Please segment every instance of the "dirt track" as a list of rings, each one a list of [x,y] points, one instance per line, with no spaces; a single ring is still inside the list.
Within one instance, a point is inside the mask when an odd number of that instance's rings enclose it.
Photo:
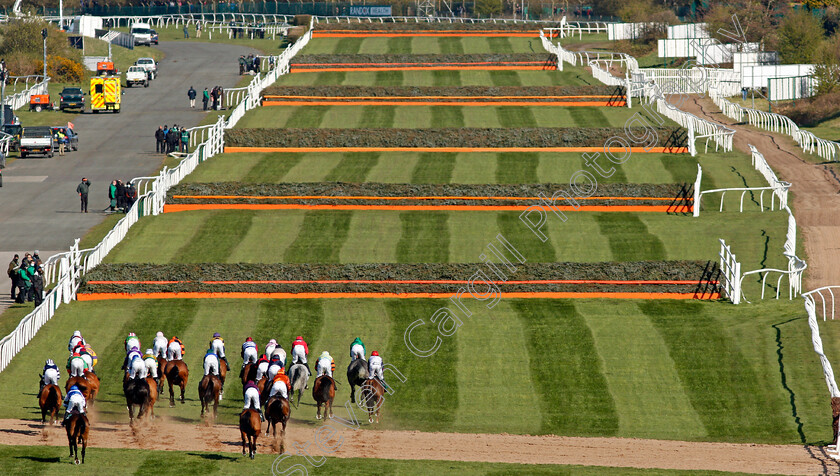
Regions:
[[[840,216],[837,212],[840,207],[840,181],[834,171],[828,164],[813,163],[814,157],[811,162],[804,160],[805,153],[788,137],[759,130],[743,125],[736,125],[735,121],[723,115],[710,99],[692,96],[691,100],[686,101],[680,106],[683,110],[712,121],[724,124],[737,131],[734,137],[734,147],[750,155],[748,144],[754,145],[762,154],[781,180],[792,183],[793,201],[792,208],[803,237],[808,266],[806,277],[805,290],[831,285],[840,285],[840,256],[837,252],[837,245],[840,241]]]
[[[688,442],[614,438],[589,438],[487,434],[429,433],[410,431],[349,430],[334,422],[340,442],[331,439],[329,445],[342,445],[332,455],[317,450],[315,442],[316,428],[300,426],[291,420],[285,444],[289,450],[292,443],[312,442],[308,449],[314,455],[412,460],[435,460],[541,464],[569,464],[620,467],[709,470],[771,474],[794,474],[798,475],[837,474],[840,467],[818,447]],[[209,427],[171,422],[165,418],[158,418],[151,427],[146,426],[133,433],[126,424],[94,423],[89,444],[93,447],[238,453],[241,449],[238,429],[234,426],[220,425]],[[39,423],[21,420],[0,420],[0,445],[66,445],[66,435],[60,426],[45,428]],[[259,453],[277,453],[271,438],[260,437]],[[145,438],[152,430],[157,437]]]

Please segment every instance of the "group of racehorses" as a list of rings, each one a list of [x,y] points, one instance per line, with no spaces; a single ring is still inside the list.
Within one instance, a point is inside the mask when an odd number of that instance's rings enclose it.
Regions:
[[[169,382],[170,407],[175,407],[174,386],[180,387],[180,401],[185,404],[185,391],[189,375],[187,364],[182,360],[167,360],[162,356],[158,356],[158,368],[162,370],[158,377],[130,378],[127,369],[122,383],[131,426],[135,423],[134,406],[138,407],[137,420],[149,415],[154,419],[154,407],[159,394],[164,393],[161,378]],[[290,402],[297,391],[295,406],[299,407],[302,391],[307,387],[310,373],[308,367],[301,363],[291,365],[288,373],[291,385],[291,392],[288,399],[276,394],[269,398],[270,385],[265,375],[257,379],[257,364],[249,362],[243,366],[239,376],[243,385],[254,380],[260,393],[260,402],[265,402],[266,436],[273,430],[273,437],[277,437],[277,424],[281,424],[280,452],[284,452],[284,437],[291,410]],[[347,369],[347,377],[351,392],[351,402],[355,404],[355,387],[360,387],[360,402],[368,412],[370,423],[379,422],[380,409],[384,400],[385,389],[380,381],[370,376],[367,363],[362,357],[351,361]],[[208,412],[215,419],[228,369],[225,361],[219,367],[219,375],[209,373],[200,380],[198,390],[202,418]],[[90,424],[86,414],[71,414],[65,424],[71,455],[79,465],[78,446],[82,449],[81,464],[84,460]],[[317,407],[316,419],[333,418],[332,404],[335,396],[337,382],[327,374],[316,377],[311,391]],[[258,410],[250,408],[240,412],[239,425],[244,455],[247,451],[251,459],[255,457],[257,438],[261,431],[261,419]],[[39,394],[39,403],[44,423],[48,414],[52,425],[56,421],[62,402],[62,393],[58,386],[50,384],[43,386]],[[100,382],[95,373],[86,371],[83,376],[70,377],[65,386],[65,392],[75,385],[82,392],[88,406],[92,406],[99,392]]]

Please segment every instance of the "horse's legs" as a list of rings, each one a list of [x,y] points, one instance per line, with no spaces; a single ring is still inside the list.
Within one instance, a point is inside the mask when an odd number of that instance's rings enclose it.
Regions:
[[[355,403],[355,396],[354,398],[355,387],[353,383],[350,383],[351,393],[351,403]]]
[[[170,408],[172,408],[175,406],[174,397],[174,384],[171,379],[167,379],[168,383],[170,398]]]
[[[130,425],[133,425],[134,418],[133,405],[130,401],[127,401],[127,406],[129,414],[130,420]]]
[[[186,382],[182,382],[180,386],[181,390],[180,400],[183,405],[185,402],[185,396]]]
[[[81,461],[83,465],[84,463],[86,448],[86,438],[81,438],[82,446],[82,459]]]
[[[316,419],[319,420],[321,419],[321,404],[320,402],[316,402],[317,406]]]
[[[246,434],[245,432],[241,430],[242,446],[242,454],[245,455],[246,453]]]
[[[330,401],[327,402],[327,403],[329,411],[329,415],[330,419],[334,419],[332,404],[333,403],[331,399]]]

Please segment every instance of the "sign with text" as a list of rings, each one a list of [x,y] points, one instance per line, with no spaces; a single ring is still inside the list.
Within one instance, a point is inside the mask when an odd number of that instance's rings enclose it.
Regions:
[[[392,12],[392,6],[349,6],[349,15],[354,16],[391,16]]]

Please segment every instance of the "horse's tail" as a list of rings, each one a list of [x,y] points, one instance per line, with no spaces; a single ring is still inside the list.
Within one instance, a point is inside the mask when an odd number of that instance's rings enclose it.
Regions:
[[[46,401],[47,405],[54,405],[59,406],[61,399],[60,393],[58,387],[52,384],[48,390],[48,393]]]
[[[210,403],[215,399],[214,388],[214,380],[212,376],[209,376],[204,389],[203,399],[205,403]]]

